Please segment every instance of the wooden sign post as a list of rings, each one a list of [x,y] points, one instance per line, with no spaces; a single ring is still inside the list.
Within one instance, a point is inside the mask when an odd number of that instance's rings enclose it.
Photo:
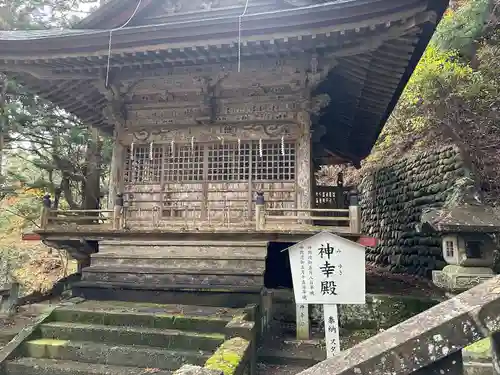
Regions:
[[[309,339],[309,331],[308,304],[322,304],[324,309],[325,339],[328,358],[340,352],[339,326],[337,304],[365,304],[365,249],[362,245],[331,233],[324,231],[313,236],[285,250],[289,252],[297,314],[297,340]]]

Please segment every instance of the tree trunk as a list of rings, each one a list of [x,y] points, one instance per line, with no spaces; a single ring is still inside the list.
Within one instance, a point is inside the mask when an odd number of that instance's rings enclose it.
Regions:
[[[83,209],[100,209],[100,179],[101,159],[101,155],[102,141],[101,143],[98,129],[92,128],[91,130],[92,136],[87,148],[86,156],[85,177],[85,181],[82,187],[83,197]]]

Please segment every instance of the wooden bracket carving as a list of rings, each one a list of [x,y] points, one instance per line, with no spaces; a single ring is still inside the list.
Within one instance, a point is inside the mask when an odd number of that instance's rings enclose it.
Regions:
[[[162,7],[163,10],[168,14],[175,13],[179,12],[182,8],[182,2],[178,0],[166,0]]]
[[[330,59],[326,62],[321,60],[317,55],[312,55],[309,70],[306,72],[305,77],[304,87],[308,89],[312,90],[326,78],[331,70],[338,64],[338,61],[334,59]]]
[[[118,123],[124,126],[128,117],[127,112],[125,104],[125,99],[132,91],[134,87],[138,84],[139,80],[137,80],[125,86],[115,82],[109,82],[107,88],[103,81],[99,81],[98,87],[102,94],[106,97],[108,104],[105,115],[113,119],[117,123]]]
[[[220,4],[220,0],[203,0],[200,6],[199,7],[204,10],[210,10],[219,6]]]
[[[329,95],[327,94],[321,94],[311,98],[309,112],[313,115],[314,115],[318,116],[323,108],[327,107],[330,103],[331,99]]]
[[[229,73],[225,73],[221,76],[218,76],[216,81],[211,77],[204,77],[206,87],[203,91],[205,99],[205,103],[209,108],[209,122],[214,123],[219,112],[220,111],[217,98],[220,94],[221,88],[221,84],[229,75]]]

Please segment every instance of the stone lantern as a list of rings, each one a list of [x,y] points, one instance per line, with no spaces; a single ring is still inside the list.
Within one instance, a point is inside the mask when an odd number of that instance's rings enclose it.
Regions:
[[[500,217],[489,207],[481,205],[466,205],[455,207],[451,209],[434,210],[423,215],[422,219],[426,225],[441,235],[441,242],[443,258],[447,264],[441,271],[433,271],[432,276],[433,284],[449,292],[460,293],[489,279],[495,275],[493,270],[494,262],[494,253],[497,246],[492,235],[500,232]]]

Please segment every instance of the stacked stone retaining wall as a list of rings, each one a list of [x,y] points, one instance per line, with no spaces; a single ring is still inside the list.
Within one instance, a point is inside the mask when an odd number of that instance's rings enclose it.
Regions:
[[[381,168],[365,177],[360,185],[363,233],[378,238],[379,244],[376,248],[368,249],[366,257],[367,263],[375,264],[395,273],[406,273],[429,277],[432,270],[442,269],[445,265],[442,255],[440,237],[436,235],[416,232],[423,210],[433,207],[441,207],[450,196],[457,181],[462,177],[469,175],[469,171],[466,167],[456,147],[450,146],[431,152],[425,152],[417,156],[405,158]]]

